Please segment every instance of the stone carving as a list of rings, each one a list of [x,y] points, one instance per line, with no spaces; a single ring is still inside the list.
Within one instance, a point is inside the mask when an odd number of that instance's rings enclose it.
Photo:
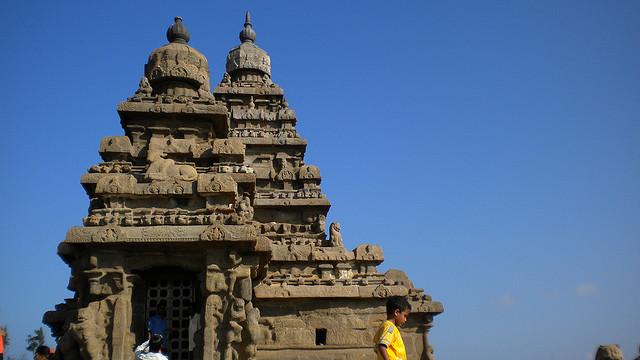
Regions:
[[[147,77],[143,76],[140,81],[139,86],[140,87],[136,90],[135,94],[142,96],[149,96],[151,95],[153,90],[151,86]]]
[[[343,246],[342,236],[340,230],[340,224],[335,222],[330,224],[330,240],[331,246],[338,247],[343,247],[344,245]]]
[[[116,242],[125,240],[125,236],[120,228],[116,226],[108,226],[101,229],[97,232],[92,235],[92,241],[100,243],[103,242]]]
[[[278,158],[277,161],[280,168],[280,170],[277,175],[275,179],[280,180],[286,181],[295,179],[295,175],[294,171],[291,166],[286,159],[282,158]]]
[[[101,194],[134,194],[136,187],[136,180],[134,176],[130,175],[126,175],[110,175],[100,178],[96,185],[96,193]]]
[[[227,73],[232,74],[240,70],[256,70],[266,74],[270,74],[270,58],[265,51],[254,44],[255,38],[255,32],[253,31],[251,21],[247,12],[247,18],[245,22],[245,26],[240,37],[242,42],[241,45],[231,50],[227,57],[226,68]]]
[[[203,349],[204,358],[211,359],[219,359],[219,355],[216,350],[219,345],[219,337],[217,332],[217,328],[223,320],[223,299],[217,294],[211,294],[207,296],[206,301],[205,312],[206,314],[204,330],[205,338]]]
[[[373,291],[373,295],[374,297],[385,298],[392,296],[393,296],[393,294],[389,288],[381,284],[376,287]]]
[[[200,235],[200,240],[215,241],[221,241],[226,239],[227,235],[223,227],[222,227],[218,225],[213,225],[209,227]]]
[[[217,167],[216,168],[217,172],[222,173],[245,173],[250,174],[254,173],[254,169],[249,166],[243,165],[236,165],[232,166],[228,165],[221,165]]]
[[[127,173],[131,172],[132,166],[131,162],[107,162],[91,166],[88,171],[91,173]]]
[[[229,74],[225,72],[223,76],[223,78],[220,84],[221,87],[228,87],[232,85],[231,82],[231,78]]]
[[[215,139],[213,142],[213,150],[215,154],[236,155],[244,155],[245,145],[241,142],[234,139]]]
[[[165,81],[170,81],[174,79],[180,79],[186,82],[195,82],[197,86],[196,90],[202,89],[205,92],[209,92],[209,71],[207,59],[196,50],[188,45],[189,37],[180,17],[175,17],[175,23],[167,33],[167,37],[170,43],[157,49],[149,56],[149,60],[145,66],[145,75],[154,87],[158,86],[162,90]],[[195,96],[197,92],[191,94]]]
[[[317,232],[322,233],[326,231],[326,216],[322,214],[320,214],[319,213],[317,222],[315,224],[314,230]]]
[[[257,352],[257,344],[261,342],[262,338],[262,333],[259,322],[260,316],[260,310],[255,308],[250,301],[246,307],[246,319],[247,325],[246,327],[249,334],[249,340],[245,348],[245,350],[248,359],[255,359]]]
[[[231,193],[235,194],[237,191],[237,184],[231,176],[226,174],[200,174],[197,185],[197,191],[200,193]]]
[[[382,261],[384,258],[382,250],[379,246],[375,245],[365,244],[363,245],[359,245],[354,251],[355,257],[357,260],[380,261]]]
[[[320,179],[320,172],[318,168],[314,166],[308,165],[304,165],[306,166],[301,166],[299,172],[299,178],[302,179]]]
[[[134,344],[134,337],[129,331],[131,320],[131,286],[121,268],[97,268],[95,261],[90,269],[84,271],[84,276],[89,282],[88,294],[97,297],[97,301],[92,301],[85,307],[78,309],[74,320],[69,324],[68,329],[59,339],[59,346],[65,355],[65,359],[79,360],[88,358],[102,360],[115,359],[124,360],[129,358],[131,349]]]
[[[615,344],[609,345],[600,345],[596,353],[595,360],[624,360],[624,357],[620,349],[619,345]]]
[[[149,165],[145,174],[145,179],[159,181],[179,180],[186,181],[193,181],[197,179],[197,172],[194,167],[187,165],[177,165],[173,159],[166,159],[162,156],[166,156],[160,151],[150,151],[147,158]]]
[[[133,149],[130,139],[126,136],[108,136],[110,137],[105,137],[101,140],[99,152],[102,154],[125,154],[129,155],[132,153]]]
[[[245,222],[249,222],[253,220],[254,210],[252,206],[251,205],[251,200],[249,194],[250,193],[244,193],[241,200],[239,201],[238,206],[238,215],[242,218],[243,218]]]
[[[90,199],[84,226],[72,228],[59,248],[59,256],[72,268],[68,287],[75,295],[45,315],[45,322],[50,325],[65,359],[130,360],[132,347],[146,338],[145,325],[159,299],[165,300],[173,329],[168,336],[170,358],[226,359],[362,359],[370,356],[371,327],[384,318],[383,304],[388,296],[407,296],[413,307],[412,321],[408,324],[406,341],[409,358],[434,358],[427,336],[434,315],[443,312],[442,305],[417,288],[402,271],[379,272],[377,267],[383,260],[382,248],[366,243],[349,252],[344,246],[338,222],[325,229],[330,203],[322,193],[320,168],[305,164],[306,142],[296,131],[297,118],[284,96],[283,90],[272,81],[269,55],[255,44],[256,35],[247,13],[240,45],[229,52],[225,76],[211,95],[207,58],[188,45],[190,35],[179,16],[167,32],[168,43],[151,52],[136,94],[116,107],[125,135],[102,138],[99,150],[103,162],[93,165],[80,180]],[[200,327],[187,341],[189,314],[200,314]],[[182,344],[195,344],[193,355]]]
[[[265,86],[274,87],[275,85],[271,80],[268,74],[264,73],[266,74],[263,74],[262,80]]]

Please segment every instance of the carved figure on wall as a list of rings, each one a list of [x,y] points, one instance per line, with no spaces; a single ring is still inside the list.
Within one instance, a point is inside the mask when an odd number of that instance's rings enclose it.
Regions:
[[[262,80],[265,85],[268,86],[272,86],[274,85],[268,74],[263,74]]]
[[[317,222],[314,223],[313,227],[315,232],[320,233],[322,233],[326,231],[326,216],[322,214],[320,214],[319,213]]]
[[[210,91],[209,86],[206,84],[202,84],[198,90],[198,96],[203,99],[214,100],[214,98]]]
[[[286,159],[282,158],[278,158],[277,161],[279,162],[280,170],[277,176],[276,175],[276,179],[281,180],[293,180],[295,177],[294,173]]]
[[[231,319],[239,323],[245,320],[246,319],[245,306],[245,300],[241,298],[234,298],[233,303],[231,307]]]
[[[319,169],[315,166],[307,165],[300,167],[299,179],[319,179],[320,177],[320,173]]]
[[[249,334],[250,339],[245,349],[248,359],[255,359],[256,354],[257,350],[257,344],[261,341],[262,335],[259,323],[260,315],[259,309],[253,307],[252,303],[250,302],[245,306],[246,312],[246,329]]]
[[[223,302],[221,296],[214,294],[212,294],[207,297],[205,315],[209,317],[207,320],[205,317],[205,325],[203,330],[205,335],[204,358],[220,358],[216,351],[214,350],[218,348],[219,342],[219,337],[217,330],[219,325],[222,321],[224,316],[223,311]]]
[[[69,326],[68,330],[58,341],[61,350],[65,355],[65,359],[77,360],[84,359],[106,360],[113,359],[125,359],[133,347],[134,336],[129,331],[130,326],[131,292],[131,284],[127,282],[124,286],[125,290],[116,295],[109,296],[99,301],[92,301],[85,307],[78,310],[76,319]],[[107,292],[115,293],[115,289]]]
[[[276,178],[278,174],[275,169],[272,161],[270,161],[268,162],[269,170],[269,178],[273,180],[274,179]]]
[[[223,76],[223,78],[220,84],[221,87],[227,87],[231,86],[231,78],[229,74],[225,72]]]
[[[146,96],[150,96],[152,93],[152,88],[147,77],[143,76],[140,81],[139,83],[139,87],[136,91],[135,94]]]
[[[237,267],[242,263],[242,257],[234,251],[230,251],[228,255],[228,259],[229,265],[228,269],[229,285],[229,294],[233,294],[238,273]]]
[[[341,233],[340,224],[336,222],[332,222],[330,226],[330,240],[331,246],[338,247],[344,247]]]
[[[157,181],[177,180],[188,181],[195,181],[198,175],[196,170],[193,166],[187,165],[177,165],[174,160],[164,158],[165,154],[161,151],[155,150],[149,150],[147,160],[149,163],[147,170],[145,174],[145,179]]]
[[[238,215],[243,218],[246,222],[248,222],[252,221],[254,213],[254,209],[251,205],[251,200],[248,193],[245,192],[242,197],[238,204]]]
[[[234,321],[230,321],[228,324],[228,328],[226,332],[226,346],[224,354],[224,360],[238,360],[239,356],[237,350],[233,346],[234,343],[241,343],[242,339],[241,334],[243,329],[241,325]]]
[[[87,307],[78,310],[77,321],[71,324],[68,331],[61,340],[62,346],[67,347],[74,347],[79,345],[81,355],[78,359],[86,358],[89,359],[108,359],[108,353],[105,341],[107,337],[106,330],[107,320],[105,312],[100,310],[100,302],[93,302]]]
[[[212,147],[215,153],[220,154],[241,154],[244,152],[244,148],[242,144],[237,141],[232,140],[228,139],[218,139],[213,141]],[[222,172],[233,172],[232,168],[228,168],[230,169]]]

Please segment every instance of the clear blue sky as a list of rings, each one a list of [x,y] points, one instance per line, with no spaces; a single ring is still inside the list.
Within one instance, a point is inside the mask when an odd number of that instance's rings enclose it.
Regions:
[[[309,140],[307,162],[321,167],[324,190],[333,204],[329,220],[341,221],[347,247],[366,242],[382,244],[387,258],[382,270],[395,266],[407,271],[414,283],[445,304],[446,312],[437,318],[431,336],[439,360],[482,359],[490,360],[589,359],[598,343],[620,343],[627,358],[636,357],[640,331],[640,0],[586,0],[470,1],[232,1],[224,2],[128,1],[90,2],[42,1],[3,1],[0,6],[3,17],[0,64],[2,75],[0,116],[4,135],[0,150],[1,175],[0,324],[7,324],[13,338],[8,354],[22,353],[26,334],[39,326],[42,313],[71,294],[65,288],[70,271],[54,253],[69,227],[80,224],[89,203],[79,183],[80,174],[99,160],[97,149],[102,136],[122,134],[115,106],[135,91],[149,52],[166,42],[164,34],[175,15],[182,15],[192,35],[191,44],[208,57],[214,85],[221,78],[227,51],[237,44],[245,9],[252,10],[258,44],[271,54],[273,79],[285,89],[290,105],[298,112],[300,133]]]

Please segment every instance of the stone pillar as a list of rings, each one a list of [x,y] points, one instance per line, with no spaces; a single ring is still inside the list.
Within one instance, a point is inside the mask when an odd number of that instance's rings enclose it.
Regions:
[[[428,314],[427,316],[426,314],[426,321],[424,325],[423,324],[424,330],[424,343],[425,359],[428,360],[435,360],[434,350],[432,346],[431,346],[428,338],[428,334],[430,330],[433,326],[433,316]]]
[[[202,357],[203,360],[220,360],[219,346],[220,340],[220,333],[219,329],[224,317],[224,304],[223,300],[228,290],[227,283],[223,272],[219,265],[220,260],[218,255],[210,251],[207,255],[206,272],[204,278],[203,294],[204,304],[203,316]]]

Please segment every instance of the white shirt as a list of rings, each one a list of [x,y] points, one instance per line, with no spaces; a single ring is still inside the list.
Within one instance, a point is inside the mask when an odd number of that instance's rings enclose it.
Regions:
[[[134,352],[136,360],[169,360],[166,356],[160,353],[149,352],[148,344],[150,340],[147,340],[136,348]]]

